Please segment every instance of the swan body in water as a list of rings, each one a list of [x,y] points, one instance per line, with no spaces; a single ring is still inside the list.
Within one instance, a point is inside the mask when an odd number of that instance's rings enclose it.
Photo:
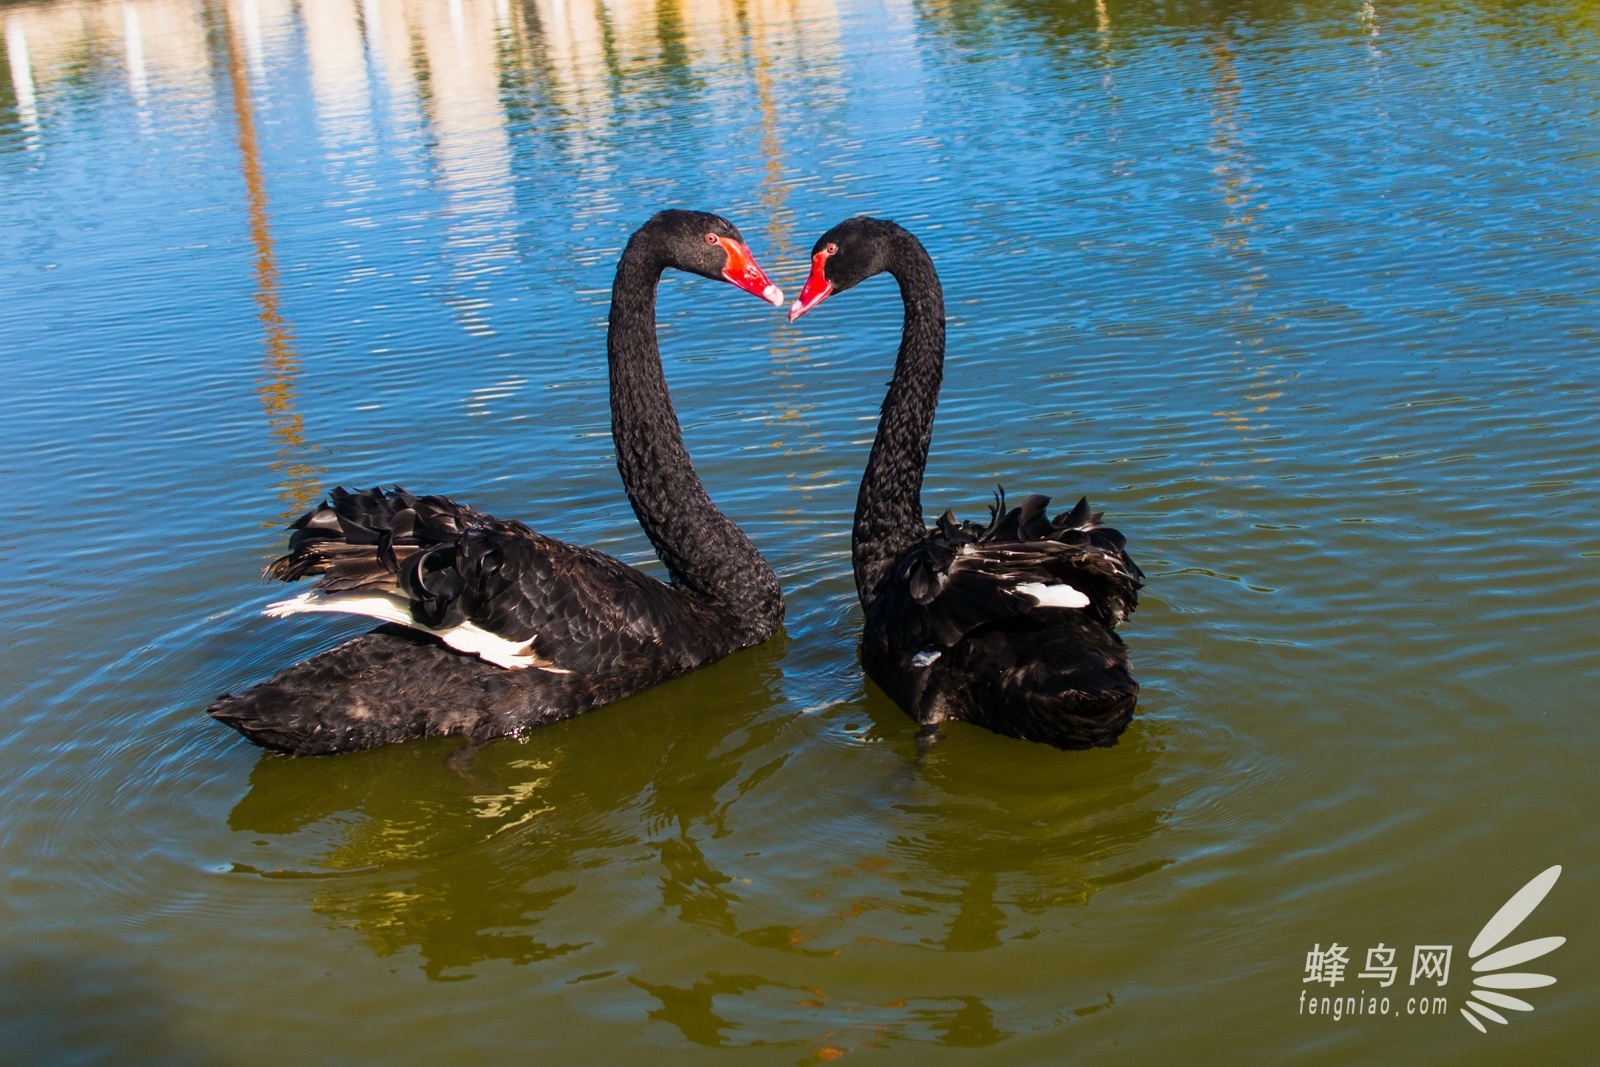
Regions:
[[[516,733],[609,703],[770,638],[782,623],[783,601],[776,575],[744,533],[713,505],[689,458],[667,388],[656,336],[656,283],[668,267],[728,282],[780,307],[784,299],[752,257],[739,231],[726,218],[672,209],[657,214],[631,236],[616,271],[608,331],[612,424],[619,473],[636,516],[672,578],[665,583],[596,550],[566,543],[443,497],[395,490],[333,491],[327,501],[292,523],[289,552],[267,567],[268,576],[286,581],[316,576],[311,590],[268,607],[275,618],[310,612],[350,613],[378,619],[388,625],[292,666],[238,696],[223,695],[207,712],[265,747],[299,755],[353,751],[427,735],[463,734],[477,742]]]
[[[1132,718],[1138,692],[1117,627],[1135,608],[1143,574],[1125,550],[1123,537],[1080,499],[1076,507],[1049,518],[1047,496],[1032,495],[1008,511],[1000,494],[987,525],[959,521],[948,510],[930,531],[924,521],[920,494],[946,352],[943,292],[931,258],[914,235],[893,222],[859,216],[836,225],[816,242],[808,281],[788,314],[792,322],[828,298],[885,271],[898,281],[904,307],[902,340],[858,497],[852,537],[853,576],[865,614],[861,656],[868,675],[917,721],[931,728],[944,721],[967,721],[1007,735],[1071,749],[1114,744]]]

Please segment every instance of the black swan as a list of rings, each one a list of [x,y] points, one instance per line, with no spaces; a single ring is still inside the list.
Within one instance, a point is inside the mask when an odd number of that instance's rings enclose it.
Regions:
[[[898,281],[905,310],[901,344],[857,500],[852,540],[853,575],[865,615],[861,660],[869,676],[930,734],[943,721],[964,720],[1006,735],[1073,749],[1114,744],[1133,716],[1138,688],[1129,671],[1126,647],[1113,630],[1135,608],[1143,574],[1125,551],[1121,533],[1102,525],[1085,500],[1051,520],[1045,513],[1048,497],[1033,495],[1009,512],[1000,494],[987,525],[958,521],[948,510],[930,531],[924,525],[921,488],[941,381],[945,346],[944,296],[931,259],[917,238],[894,222],[861,217],[839,223],[813,246],[811,273],[788,315],[791,322],[829,297],[886,270]]]
[[[239,696],[223,695],[207,712],[262,746],[294,754],[323,754],[364,749],[421,736],[463,734],[476,743],[591,710],[770,638],[783,621],[783,601],[775,574],[744,533],[715,507],[692,467],[669,396],[656,338],[655,303],[659,277],[669,267],[729,282],[780,307],[784,298],[755,262],[736,227],[714,214],[673,210],[660,212],[633,234],[620,260],[614,281],[608,337],[613,435],[619,471],[634,512],[672,579],[668,585],[593,549],[570,545],[438,496],[418,496],[404,490],[332,491],[329,500],[292,523],[288,553],[267,567],[267,576],[288,581],[319,574],[311,591],[268,608],[271,616],[330,610],[372,616],[391,624],[287,668]]]

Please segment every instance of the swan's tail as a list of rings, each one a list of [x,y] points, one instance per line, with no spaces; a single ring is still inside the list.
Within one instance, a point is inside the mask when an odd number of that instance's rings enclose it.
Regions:
[[[507,637],[477,624],[467,614],[465,599],[482,602],[497,583],[479,582],[464,600],[467,582],[456,563],[464,534],[494,520],[442,497],[419,497],[398,487],[387,493],[378,488],[354,493],[336,487],[327,502],[298,519],[291,527],[290,552],[267,566],[264,576],[290,582],[314,574],[320,578],[308,592],[267,605],[264,614],[274,618],[321,612],[358,615],[423,631],[443,640],[448,646],[509,670],[537,667],[553,673],[567,673],[534,653],[526,626],[518,628],[519,637]]]
[[[355,492],[334,488],[327,501],[290,524],[289,552],[266,566],[264,577],[288,582],[318,574],[318,590],[329,594],[362,590],[391,591],[398,589],[401,566],[414,554],[441,545],[453,544],[473,520],[483,518],[472,509],[439,496],[417,496],[396,486],[390,493],[378,488]]]

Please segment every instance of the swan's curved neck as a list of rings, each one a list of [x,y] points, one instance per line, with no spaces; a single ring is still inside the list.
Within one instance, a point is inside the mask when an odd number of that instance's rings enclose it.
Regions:
[[[667,389],[656,336],[655,303],[660,274],[671,263],[642,230],[630,243],[619,264],[613,288],[608,337],[613,439],[619,472],[633,510],[677,588],[721,608],[755,631],[760,640],[771,634],[782,617],[782,592],[770,567],[741,530],[715,507],[692,466]]]
[[[853,567],[858,594],[864,606],[871,603],[896,560],[926,536],[920,495],[942,375],[945,346],[945,323],[942,289],[930,257],[916,238],[905,232],[896,235],[885,268],[899,283],[905,312],[902,337],[891,383],[883,404],[879,425],[859,491],[852,538]]]

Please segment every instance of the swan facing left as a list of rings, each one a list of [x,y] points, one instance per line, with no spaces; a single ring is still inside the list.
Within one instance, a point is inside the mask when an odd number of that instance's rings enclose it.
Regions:
[[[207,712],[260,745],[294,754],[324,754],[369,748],[421,736],[461,734],[480,742],[588,711],[768,639],[781,624],[784,604],[775,574],[743,532],[716,508],[693,469],[668,392],[656,337],[655,298],[661,273],[670,268],[728,282],[779,307],[784,297],[755,261],[739,231],[726,219],[709,213],[673,210],[658,213],[632,235],[619,261],[613,288],[608,334],[612,427],[619,473],[635,514],[671,576],[667,584],[596,550],[569,544],[440,496],[414,494],[403,489],[333,490],[327,501],[292,523],[288,552],[268,566],[266,575],[286,582],[316,576],[310,591],[268,606],[268,616],[327,611],[368,616],[390,625],[291,666],[239,696],[223,695]]]
[[[1072,749],[1114,744],[1133,717],[1139,687],[1129,672],[1128,654],[1115,629],[1136,607],[1143,574],[1127,552],[1122,534],[1104,524],[1085,499],[1052,519],[1045,512],[1050,498],[1032,494],[1010,511],[998,495],[988,525],[959,521],[949,510],[928,530],[922,511],[921,492],[944,365],[946,337],[943,291],[931,258],[917,237],[891,221],[860,217],[844,220],[819,238],[813,249],[811,273],[789,313],[791,323],[828,298],[885,271],[899,283],[903,312],[901,343],[858,495],[852,538],[853,571],[864,615],[861,655],[867,674],[931,735],[945,721],[966,721],[1006,735]]]

